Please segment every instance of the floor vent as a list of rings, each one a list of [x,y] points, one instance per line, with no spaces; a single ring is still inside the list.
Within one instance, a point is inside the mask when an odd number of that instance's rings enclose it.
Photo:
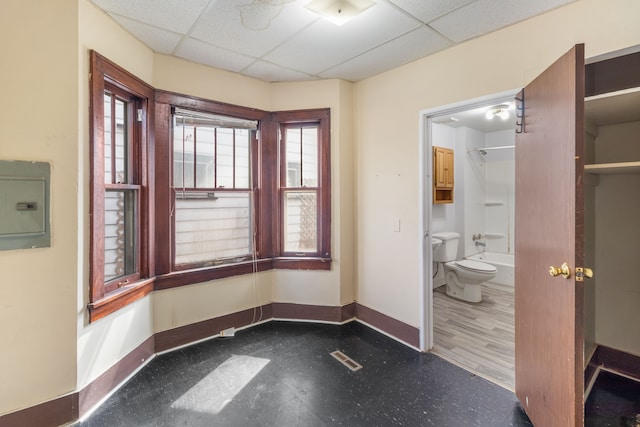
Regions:
[[[340,351],[336,350],[330,354],[348,368],[353,371],[356,371],[362,368],[362,367],[363,366],[356,362]]]

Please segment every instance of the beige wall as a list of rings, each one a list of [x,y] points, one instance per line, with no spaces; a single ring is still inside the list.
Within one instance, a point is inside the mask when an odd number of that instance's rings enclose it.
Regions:
[[[419,228],[418,201],[419,131],[418,114],[420,110],[522,87],[574,44],[584,42],[589,57],[640,44],[640,27],[636,24],[640,12],[640,2],[633,0],[581,0],[569,5],[396,69],[357,83],[355,90],[356,132],[357,261],[357,301],[413,326],[419,326]],[[393,219],[401,219],[401,233],[392,232]]]
[[[0,92],[4,95],[0,107],[0,126],[2,133],[0,144],[0,159],[49,162],[51,166],[51,248],[0,251],[0,397],[0,414],[70,392],[76,386],[76,280],[78,264],[77,197],[78,90],[77,47],[77,0],[41,1],[3,0],[0,9],[0,58]]]

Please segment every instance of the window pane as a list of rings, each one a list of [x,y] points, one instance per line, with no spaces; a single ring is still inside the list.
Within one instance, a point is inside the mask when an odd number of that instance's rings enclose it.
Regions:
[[[105,171],[104,182],[108,184],[113,183],[112,178],[112,131],[111,133],[112,125],[111,99],[112,95],[108,92],[105,92],[104,97],[104,165]]]
[[[194,170],[193,166],[194,156],[194,136],[195,128],[191,126],[176,125],[174,129],[173,157],[174,179],[174,187],[179,188],[194,188]]]
[[[235,159],[236,163],[235,170],[235,188],[250,188],[250,174],[249,149],[250,145],[249,142],[250,134],[249,130],[243,129],[235,129],[236,138]]]
[[[127,102],[117,98],[109,92],[105,92],[104,101],[104,153],[105,183],[128,183],[128,136],[127,113],[128,104]],[[115,177],[113,170],[115,164]],[[115,117],[114,114],[113,108],[115,108]],[[115,135],[112,133],[115,128]],[[115,105],[111,104],[115,101]]]
[[[307,192],[289,191],[285,193],[284,220],[284,252],[317,252],[317,196],[316,192]]]
[[[127,139],[128,133],[126,117],[127,119],[127,109],[128,103],[116,98],[115,109],[116,116],[115,118],[116,122],[115,149],[116,159],[115,163],[116,167],[115,183],[128,183],[127,164],[128,158],[127,154],[128,148],[128,143]]]
[[[289,127],[286,131],[286,153],[287,175],[286,187],[301,187],[302,183],[301,168],[302,168],[301,159],[301,147],[302,149],[301,130],[298,128],[291,129]]]
[[[105,220],[104,241],[105,247],[104,276],[105,282],[116,278],[135,273],[136,266],[135,217],[136,195],[135,190],[124,190],[120,191],[107,191],[105,197]]]
[[[286,182],[287,187],[318,187],[318,128],[314,125],[313,127],[295,128],[290,128],[286,129],[286,163],[287,167]]]
[[[184,199],[179,192],[176,201],[175,236],[176,246],[175,265],[209,262],[214,265],[216,260],[221,260],[248,255],[252,254],[251,237],[251,217],[249,192],[234,192],[216,193],[216,198],[207,197],[210,193],[187,193]]]
[[[234,140],[233,129],[225,128],[216,128],[217,136],[217,151],[216,155],[217,171],[217,179],[216,186],[222,188],[233,188],[233,168],[234,162],[233,156]]]
[[[195,131],[196,141],[196,188],[212,188],[215,186],[214,179],[215,174],[214,161],[214,148],[215,128],[197,127]]]
[[[318,187],[318,131],[317,127],[307,127],[302,129],[302,163],[302,185],[308,187]]]

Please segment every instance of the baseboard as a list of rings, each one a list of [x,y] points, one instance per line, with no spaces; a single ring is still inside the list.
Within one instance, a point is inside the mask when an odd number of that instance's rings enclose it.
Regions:
[[[126,355],[104,373],[84,387],[79,393],[79,402],[78,407],[79,417],[81,418],[93,408],[105,397],[120,386],[129,376],[135,372],[149,360],[154,356],[154,335],[146,340]]]
[[[0,427],[31,426],[54,427],[67,424],[75,421],[79,418],[78,409],[78,393],[73,393],[53,400],[29,407],[15,412],[0,416]]]
[[[360,304],[355,303],[355,318],[375,328],[404,343],[416,348],[420,348],[420,338],[419,329],[414,327]]]
[[[161,332],[155,334],[155,352],[158,353],[216,336],[222,330],[233,327],[238,328],[261,322],[272,318],[272,304],[268,304],[257,308],[245,310],[184,326]]]
[[[635,355],[616,349],[601,345],[598,346],[592,358],[592,364],[603,367],[611,371],[617,372],[630,377],[640,380],[640,356]]]
[[[335,323],[343,323],[353,318],[355,313],[355,303],[349,304],[345,306],[322,306],[288,303],[273,303],[273,318],[279,320],[283,319],[288,320],[304,320]]]
[[[356,318],[397,340],[418,348],[419,344],[419,333],[418,329],[362,305],[355,303],[335,307],[285,303],[273,303],[262,306],[157,333],[152,336],[126,355],[100,376],[79,391],[21,410],[0,416],[0,427],[11,427],[19,425],[36,425],[40,427],[55,427],[75,422],[84,416],[102,400],[117,389],[130,376],[156,354],[217,336],[219,332],[230,327],[241,328],[275,319],[298,320],[337,323],[344,323]]]

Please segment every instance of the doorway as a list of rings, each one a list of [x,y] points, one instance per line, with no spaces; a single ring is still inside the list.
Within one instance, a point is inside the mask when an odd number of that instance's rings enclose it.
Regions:
[[[421,111],[421,164],[422,254],[421,291],[422,299],[421,350],[432,352],[458,365],[505,387],[513,390],[513,279],[510,288],[498,283],[483,284],[484,301],[477,303],[470,303],[453,299],[444,293],[444,287],[434,287],[434,277],[438,272],[439,265],[433,263],[432,235],[437,232],[452,231],[460,234],[458,246],[458,259],[491,252],[513,257],[513,184],[495,179],[504,175],[510,166],[513,180],[513,148],[515,132],[515,110],[513,105],[517,90],[502,93],[427,110]],[[455,170],[453,203],[433,203],[433,146],[453,149]],[[494,107],[505,104],[509,106],[507,119],[497,117],[489,121],[485,115]],[[513,261],[508,273],[502,269],[501,274],[513,277]],[[503,341],[495,342],[497,336]]]

